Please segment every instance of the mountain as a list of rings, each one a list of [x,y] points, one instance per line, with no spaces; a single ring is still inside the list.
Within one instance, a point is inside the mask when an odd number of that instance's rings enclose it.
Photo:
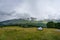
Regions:
[[[35,20],[33,21],[34,20],[29,20],[23,19],[19,18],[21,19],[13,19],[0,22],[0,26],[22,26],[20,25],[24,26],[28,26],[26,25],[31,26],[41,26],[46,27],[46,23],[50,21],[59,22],[60,22],[60,20],[50,20],[48,19],[36,21]]]
[[[0,26],[13,26],[11,25],[16,26],[22,26],[20,25],[25,26],[47,26],[45,24],[40,21],[37,21],[33,20],[35,21],[30,20],[20,19],[11,19],[13,20],[8,20],[0,22]]]
[[[24,22],[24,23],[28,22],[28,20],[18,19],[11,19],[13,20],[8,20],[0,22],[0,24],[5,25],[11,25],[14,24],[12,25],[16,24],[20,24]]]

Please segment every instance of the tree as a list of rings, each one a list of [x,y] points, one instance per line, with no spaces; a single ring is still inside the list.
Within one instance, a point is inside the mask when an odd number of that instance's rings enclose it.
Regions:
[[[47,23],[47,27],[50,28],[55,28],[55,23],[52,21],[51,21]]]
[[[60,23],[56,23],[56,28],[60,29]]]

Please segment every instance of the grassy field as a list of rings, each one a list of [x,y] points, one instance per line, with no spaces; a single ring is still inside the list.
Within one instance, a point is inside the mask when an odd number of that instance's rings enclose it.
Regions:
[[[0,28],[0,40],[60,40],[60,32],[59,31],[55,31],[59,29],[46,28],[45,28],[41,31],[37,30],[37,28],[26,28],[14,27],[3,27],[5,28]]]

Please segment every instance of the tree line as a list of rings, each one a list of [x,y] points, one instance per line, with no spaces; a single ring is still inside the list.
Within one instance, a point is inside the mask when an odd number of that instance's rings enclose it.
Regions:
[[[31,27],[43,27],[47,26],[43,23],[38,22],[40,23],[31,22],[29,24],[29,22],[25,23],[21,23],[19,24],[20,23],[12,24],[0,24],[0,27],[6,27],[13,26],[17,26],[26,28]]]
[[[60,23],[58,22],[56,23],[52,21],[51,21],[47,23],[47,28],[56,28],[60,29]]]

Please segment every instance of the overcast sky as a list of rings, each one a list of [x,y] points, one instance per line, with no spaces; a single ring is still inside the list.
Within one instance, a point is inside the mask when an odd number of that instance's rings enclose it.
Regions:
[[[0,0],[0,21],[1,21],[12,19],[19,18],[23,17],[21,18],[26,17],[31,17],[29,16],[34,17],[35,17],[39,19],[49,19],[47,18],[54,19],[60,19],[60,0]]]

